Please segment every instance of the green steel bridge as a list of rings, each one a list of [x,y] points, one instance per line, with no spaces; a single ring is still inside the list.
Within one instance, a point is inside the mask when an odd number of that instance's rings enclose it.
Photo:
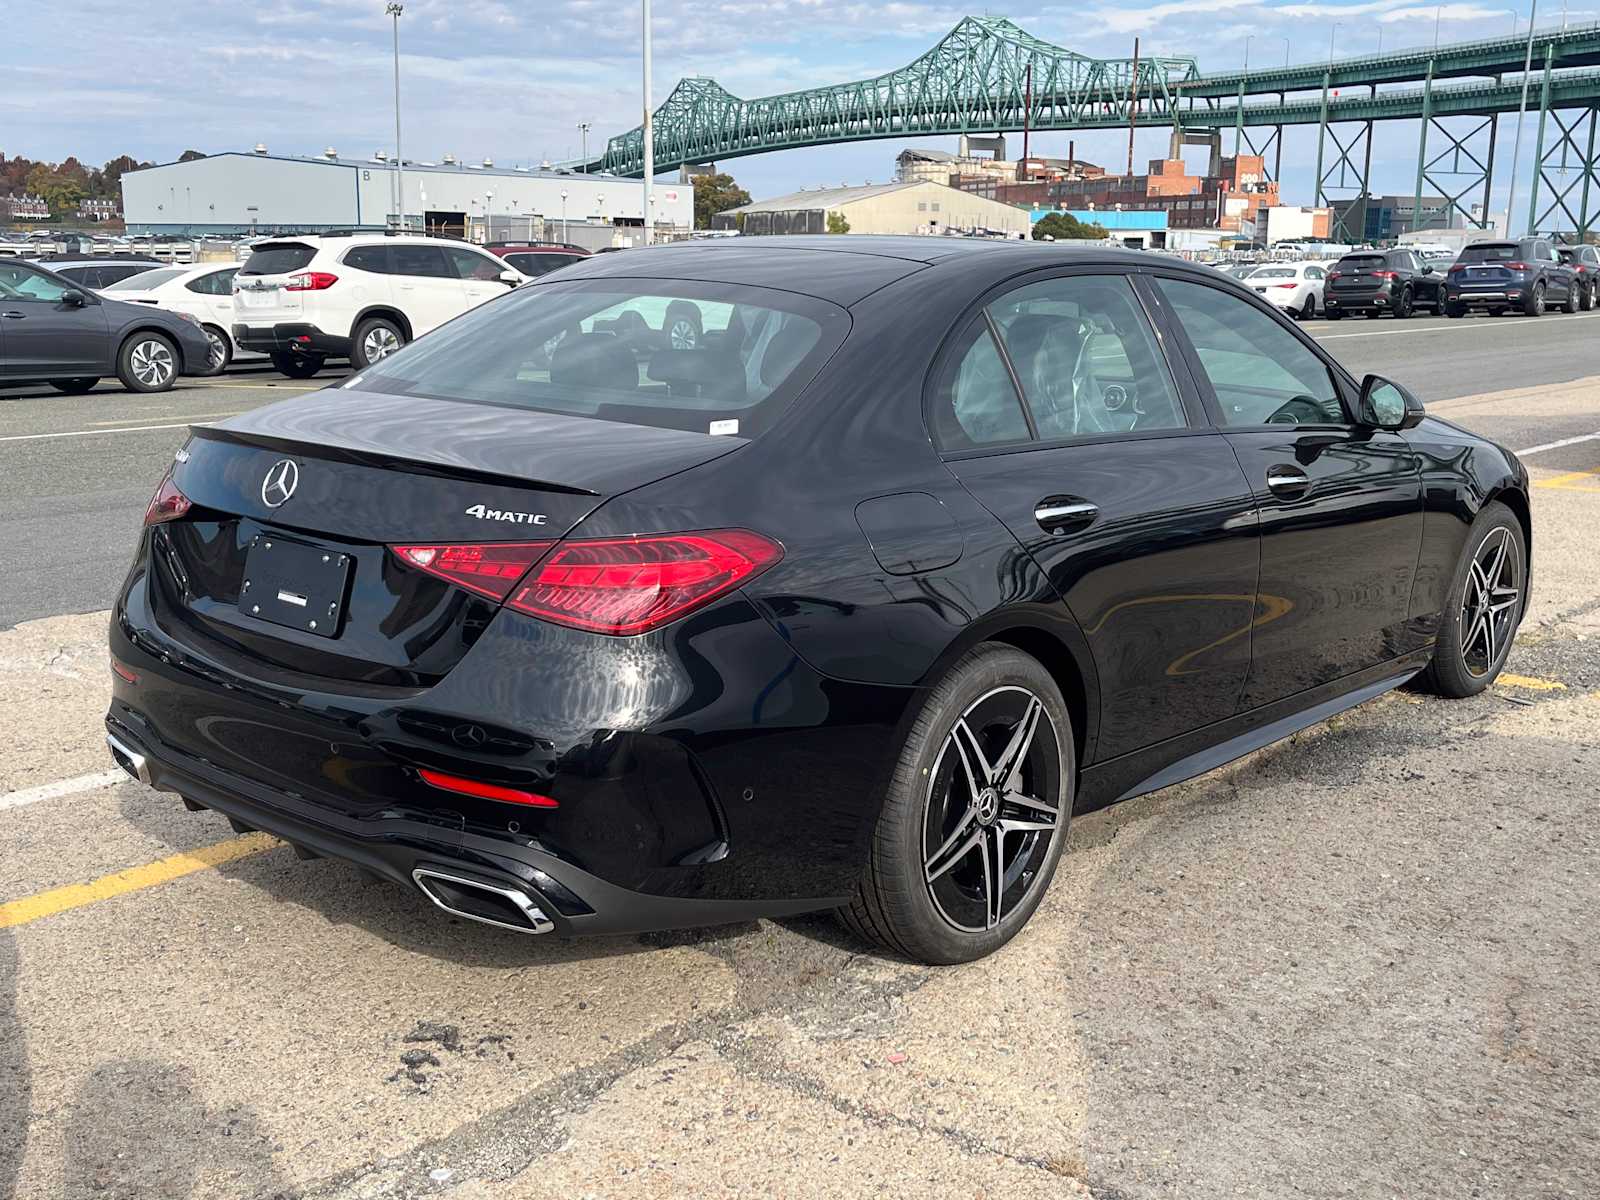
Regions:
[[[1528,36],[1497,38],[1314,63],[1203,75],[1192,57],[1096,60],[1038,39],[1002,17],[966,17],[935,46],[906,66],[871,79],[753,99],[737,98],[708,77],[683,78],[654,114],[654,163],[658,171],[780,150],[851,141],[933,135],[1152,127],[1171,130],[1173,145],[1233,128],[1238,148],[1272,158],[1269,175],[1280,174],[1284,128],[1317,127],[1316,205],[1369,195],[1373,125],[1379,121],[1414,120],[1420,128],[1415,193],[1419,209],[1425,188],[1434,188],[1468,221],[1481,188],[1481,214],[1487,220],[1500,116],[1522,106],[1526,81],[1528,114],[1537,121],[1528,191],[1528,227],[1586,232],[1600,224],[1600,25],[1544,30]],[[610,139],[601,155],[571,168],[640,178],[643,172],[643,132],[637,128]],[[1468,128],[1445,126],[1445,118],[1468,118]]]

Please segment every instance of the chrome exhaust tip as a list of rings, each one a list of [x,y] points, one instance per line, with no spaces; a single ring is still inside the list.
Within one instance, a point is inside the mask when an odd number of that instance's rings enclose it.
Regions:
[[[118,765],[131,777],[148,786],[151,785],[151,777],[145,756],[131,748],[109,732],[106,739],[112,756]]]
[[[439,908],[458,917],[525,934],[544,934],[552,931],[555,926],[527,894],[517,889],[497,886],[430,868],[418,867],[413,870],[412,877],[419,889]]]

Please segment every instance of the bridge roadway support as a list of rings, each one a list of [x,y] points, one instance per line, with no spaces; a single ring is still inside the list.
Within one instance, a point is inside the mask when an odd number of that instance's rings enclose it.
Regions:
[[[1355,191],[1354,198],[1361,201],[1358,212],[1352,203],[1331,222],[1330,234],[1334,240],[1366,241],[1366,215],[1370,197],[1370,175],[1374,121],[1360,121],[1347,139],[1341,137],[1337,127],[1328,122],[1328,89],[1324,87],[1318,129],[1316,180],[1314,203],[1316,207],[1333,207],[1332,190]],[[1336,154],[1331,164],[1327,162],[1327,142],[1332,142]],[[1376,86],[1372,85],[1371,94],[1376,96]],[[1359,169],[1355,158],[1360,155]],[[1281,126],[1278,135],[1281,147]]]
[[[957,152],[961,158],[971,158],[975,152],[988,151],[998,160],[1006,160],[1007,138],[1002,131],[986,136],[961,133]]]
[[[1208,148],[1207,176],[1215,176],[1219,171],[1222,152],[1222,131],[1216,128],[1202,129],[1186,129],[1180,126],[1174,126],[1169,141],[1169,159],[1181,159],[1183,147],[1190,145],[1202,145]]]

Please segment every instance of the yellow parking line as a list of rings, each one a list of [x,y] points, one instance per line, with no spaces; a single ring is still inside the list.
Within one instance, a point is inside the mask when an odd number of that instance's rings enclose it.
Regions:
[[[1535,487],[1585,491],[1600,491],[1600,487],[1583,486],[1576,481],[1589,480],[1600,484],[1600,469],[1593,469],[1569,472],[1549,479],[1534,481]]]
[[[1563,682],[1509,673],[1502,673],[1495,682],[1499,684],[1527,690],[1546,691],[1565,690],[1567,685]]]
[[[61,887],[0,905],[0,929],[17,926],[128,893],[159,885],[192,873],[272,849],[282,843],[269,834],[256,832],[105,876],[87,883]]]

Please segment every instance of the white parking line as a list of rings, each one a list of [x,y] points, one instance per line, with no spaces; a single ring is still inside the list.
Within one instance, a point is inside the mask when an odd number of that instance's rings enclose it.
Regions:
[[[1600,431],[1593,433],[1571,437],[1525,449],[1514,451],[1519,457],[1540,453],[1586,442],[1600,439]]]
[[[1380,336],[1421,335],[1448,332],[1482,332],[1486,326],[1481,321],[1465,326],[1454,324],[1367,331],[1358,333],[1346,333],[1322,335],[1312,334],[1313,339],[1320,341]],[[1496,330],[1536,328],[1546,327],[1554,321],[1565,321],[1600,318],[1600,311],[1588,313],[1570,314],[1550,314],[1538,321],[1515,321],[1495,322],[1493,326]]]
[[[42,440],[155,430],[185,428],[195,422],[237,415],[247,410],[236,410],[231,412],[196,415],[185,421],[170,423],[33,434],[0,436],[0,442],[10,442],[32,440]]]
[[[44,801],[102,788],[129,779],[128,775],[119,768],[58,781],[0,795],[0,812]]]

